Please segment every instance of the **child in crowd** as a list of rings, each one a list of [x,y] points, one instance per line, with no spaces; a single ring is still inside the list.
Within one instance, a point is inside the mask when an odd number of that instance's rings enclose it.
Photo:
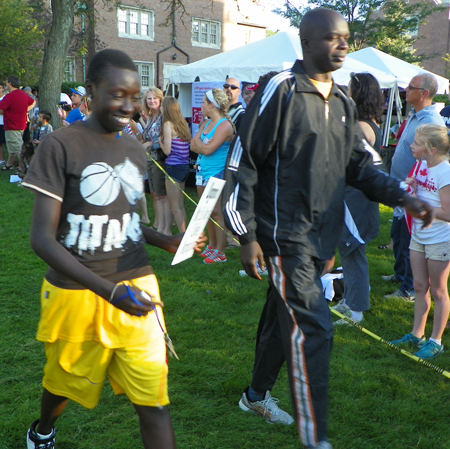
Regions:
[[[53,132],[53,128],[51,124],[48,122],[51,120],[52,116],[50,112],[45,110],[39,112],[38,119],[38,123],[37,134],[35,139],[33,139],[33,143],[37,146],[44,135],[49,134],[49,133]]]
[[[187,124],[181,112],[179,104],[177,99],[173,97],[164,97],[161,108],[162,114],[162,131],[160,139],[160,147],[167,157],[165,162],[166,166],[166,170],[171,179],[167,176],[165,181],[170,210],[171,210],[177,225],[179,232],[186,232],[186,213],[184,205],[184,197],[183,192],[185,188],[185,182],[189,175],[189,154],[191,134]]]
[[[146,449],[175,449],[174,433],[168,408],[166,342],[170,341],[166,333],[157,281],[148,263],[145,242],[174,253],[183,237],[162,235],[139,224],[138,203],[143,191],[143,178],[146,166],[146,156],[139,141],[121,131],[140,108],[140,89],[139,76],[134,63],[124,52],[108,49],[95,54],[87,73],[86,88],[92,99],[92,113],[87,121],[79,121],[49,135],[42,141],[23,184],[36,193],[31,230],[31,247],[49,266],[41,291],[42,310],[36,339],[44,341],[47,360],[44,375],[40,418],[33,422],[27,434],[27,449],[54,448],[56,421],[70,398],[88,408],[94,408],[98,403],[106,373],[116,394],[127,394],[139,416],[142,439]],[[197,243],[196,250],[200,251],[206,239],[203,235]]]
[[[429,359],[442,353],[444,349],[442,342],[442,337],[449,315],[449,297],[447,288],[450,266],[450,190],[449,138],[447,128],[432,124],[427,124],[417,128],[414,141],[411,147],[414,158],[418,160],[412,170],[406,182],[419,199],[425,200],[434,208],[435,220],[429,228],[421,229],[422,222],[414,218],[412,222],[412,236],[410,246],[410,258],[415,290],[414,321],[412,332],[397,340],[390,342],[393,344],[413,344],[419,349],[414,355],[423,359]],[[427,342],[424,335],[428,315],[431,305],[431,296],[435,302],[432,333],[430,338]]]
[[[229,148],[235,131],[227,111],[229,101],[227,95],[221,90],[216,88],[206,92],[201,107],[203,118],[198,131],[191,141],[191,150],[199,155],[196,162],[197,169],[196,180],[198,195],[201,197],[210,178],[224,179],[225,166]],[[226,262],[227,260],[225,253],[226,241],[226,234],[209,219],[208,224],[209,245],[202,254],[204,258],[204,263],[208,264]],[[225,230],[225,223],[221,208],[221,200],[220,197],[210,216]]]

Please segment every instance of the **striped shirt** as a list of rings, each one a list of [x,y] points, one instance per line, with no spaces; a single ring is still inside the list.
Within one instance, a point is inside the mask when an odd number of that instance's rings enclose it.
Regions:
[[[167,166],[168,165],[185,165],[189,164],[189,158],[190,142],[182,140],[179,138],[173,138],[171,142],[171,151],[165,162]]]

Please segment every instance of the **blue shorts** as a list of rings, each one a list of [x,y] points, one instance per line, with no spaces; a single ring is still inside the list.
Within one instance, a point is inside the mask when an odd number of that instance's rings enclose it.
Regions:
[[[206,178],[201,178],[197,175],[199,174],[197,171],[196,182],[196,186],[207,186],[210,177],[213,177],[219,179],[224,179],[225,170],[222,170],[222,171],[216,174],[205,179]]]
[[[183,165],[167,165],[166,163],[166,171],[170,177],[174,181],[178,183],[181,183],[186,181],[189,175],[190,167],[189,169],[189,164]],[[165,179],[168,179],[168,176],[165,176]]]

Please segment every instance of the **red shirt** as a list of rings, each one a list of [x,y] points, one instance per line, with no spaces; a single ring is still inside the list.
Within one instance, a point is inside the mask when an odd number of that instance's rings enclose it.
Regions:
[[[3,112],[4,118],[4,130],[19,130],[23,131],[26,127],[27,119],[27,108],[35,101],[23,91],[19,89],[16,89],[4,96],[0,103],[0,108]]]

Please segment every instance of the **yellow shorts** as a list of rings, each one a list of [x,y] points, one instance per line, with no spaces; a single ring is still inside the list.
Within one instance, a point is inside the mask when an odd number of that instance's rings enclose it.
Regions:
[[[53,394],[69,398],[88,408],[94,408],[98,403],[107,372],[114,394],[126,394],[133,404],[155,407],[166,406],[169,402],[167,388],[167,377],[168,371],[164,333],[160,325],[165,329],[164,319],[161,308],[145,317],[133,317],[112,306],[89,290],[68,290],[60,289],[44,281],[41,300],[43,304],[39,329],[43,330],[49,328],[50,323],[57,324],[58,334],[51,333],[44,339],[42,332],[38,332],[38,340],[45,341],[47,362],[44,371],[43,386]],[[134,285],[148,292],[156,302],[160,300],[155,276],[151,275],[131,281]],[[93,322],[74,329],[74,323],[80,322],[89,317]],[[66,335],[71,327],[70,338]],[[120,334],[123,341],[119,346]]]

